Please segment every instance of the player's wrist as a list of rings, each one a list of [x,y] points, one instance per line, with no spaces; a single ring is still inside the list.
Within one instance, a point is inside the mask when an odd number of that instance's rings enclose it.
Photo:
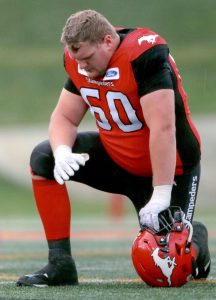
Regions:
[[[170,205],[171,199],[172,185],[158,185],[160,186],[155,186],[153,192],[151,199],[151,202],[154,203],[168,207]]]
[[[54,152],[53,154],[55,158],[60,155],[65,154],[71,153],[72,151],[70,146],[63,144],[62,144],[58,146],[57,147]]]

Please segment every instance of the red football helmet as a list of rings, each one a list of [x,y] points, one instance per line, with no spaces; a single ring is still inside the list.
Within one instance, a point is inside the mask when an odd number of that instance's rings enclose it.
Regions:
[[[192,276],[193,271],[192,262],[196,255],[195,250],[191,241],[193,231],[191,223],[185,219],[182,211],[178,208],[170,208],[159,215],[160,231],[156,232],[149,228],[143,229],[136,238],[133,244],[132,251],[132,258],[135,269],[143,281],[149,285],[155,287],[179,287],[187,283],[187,282]],[[163,228],[160,227],[163,223]]]

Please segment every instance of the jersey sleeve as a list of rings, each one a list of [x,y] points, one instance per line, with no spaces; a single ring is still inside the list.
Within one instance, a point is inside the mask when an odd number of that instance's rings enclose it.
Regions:
[[[75,94],[80,95],[80,93],[75,85],[72,80],[70,74],[70,64],[69,55],[67,50],[65,47],[64,51],[63,60],[65,70],[68,76],[68,78],[66,82],[65,83],[64,88],[70,92]]]
[[[169,52],[167,45],[156,45],[143,53],[132,62],[132,66],[134,74],[138,87],[138,92],[140,97],[144,96],[144,95],[157,90],[162,89],[173,89],[172,73],[168,58]]]
[[[67,81],[65,83],[64,88],[68,91],[75,94],[80,95],[80,93],[76,87],[73,83],[71,79],[68,77]]]

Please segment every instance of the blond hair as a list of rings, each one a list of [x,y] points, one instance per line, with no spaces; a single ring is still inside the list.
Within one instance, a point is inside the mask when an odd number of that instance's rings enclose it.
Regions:
[[[71,47],[72,46],[78,43],[87,41],[93,44],[95,43],[102,42],[106,35],[110,35],[115,38],[116,32],[113,26],[104,16],[97,12],[93,10],[83,10],[71,15],[68,19],[62,33],[61,40],[62,43],[67,45]]]

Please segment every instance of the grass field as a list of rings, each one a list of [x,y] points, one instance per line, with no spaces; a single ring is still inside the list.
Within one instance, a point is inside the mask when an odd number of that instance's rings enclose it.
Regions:
[[[99,199],[92,199],[91,195],[86,199],[72,199],[72,251],[76,261],[80,282],[78,287],[55,287],[43,289],[31,288],[17,288],[15,283],[19,276],[30,273],[39,269],[47,263],[47,247],[41,223],[33,201],[33,197],[31,191],[9,183],[1,177],[0,182],[1,197],[0,222],[0,299],[40,300],[44,299],[57,300],[61,298],[68,299],[131,299],[185,299],[215,299],[216,287],[216,243],[215,216],[213,207],[198,207],[196,212],[195,219],[202,221],[206,224],[209,230],[209,241],[212,258],[212,269],[208,280],[202,282],[193,280],[181,288],[163,289],[148,287],[139,279],[134,270],[130,256],[131,246],[138,229],[135,213],[129,201],[126,204],[126,210],[124,218],[117,221],[113,220],[107,213],[107,202]]]
[[[215,222],[213,216],[208,216],[202,217],[209,229],[210,243],[210,248],[212,256],[212,269],[208,280],[204,281],[192,281],[180,288],[151,288],[146,285],[139,279],[134,270],[130,256],[131,246],[137,231],[136,218],[128,217],[119,222],[115,223],[105,217],[95,219],[77,218],[75,217],[72,224],[72,250],[76,261],[80,282],[79,286],[73,287],[51,287],[42,289],[36,288],[16,287],[15,283],[18,277],[23,274],[27,274],[40,268],[47,262],[47,247],[44,239],[41,225],[38,219],[26,219],[2,218],[0,222],[1,229],[0,260],[1,258],[0,281],[0,299],[32,299],[36,300],[48,299],[52,300],[69,299],[137,299],[215,299],[216,287],[216,270],[215,266],[216,254],[216,239]],[[196,218],[200,218],[199,214]]]

